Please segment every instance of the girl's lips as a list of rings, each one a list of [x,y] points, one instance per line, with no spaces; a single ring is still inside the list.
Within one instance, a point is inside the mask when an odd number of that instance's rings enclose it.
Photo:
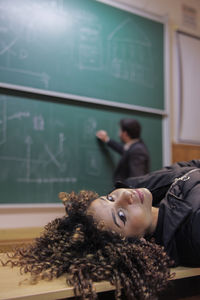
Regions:
[[[143,204],[144,200],[144,195],[142,191],[137,189],[134,191],[136,191],[142,204]]]

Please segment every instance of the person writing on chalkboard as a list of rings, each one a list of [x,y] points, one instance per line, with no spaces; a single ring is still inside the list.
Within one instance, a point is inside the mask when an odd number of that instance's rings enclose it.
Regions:
[[[119,136],[122,142],[120,143],[111,139],[106,131],[102,130],[96,131],[96,137],[106,144],[115,151],[121,154],[121,158],[114,172],[114,182],[117,182],[119,180],[123,180],[127,178],[132,177],[143,175],[149,173],[150,163],[150,159],[148,151],[146,146],[141,138],[141,126],[139,122],[135,119],[121,119],[120,122],[120,127]]]
[[[92,282],[107,280],[116,287],[116,299],[120,299],[121,287],[123,288],[128,299],[154,299],[158,292],[166,286],[170,276],[169,267],[179,265],[200,266],[200,232],[199,228],[200,220],[200,160],[193,160],[188,162],[180,162],[143,176],[130,178],[116,185],[116,189],[106,195],[100,196],[91,191],[82,191],[78,193],[60,193],[60,197],[65,206],[67,216],[55,220],[47,225],[44,233],[40,238],[36,239],[35,243],[26,249],[19,249],[4,264],[19,265],[24,272],[31,272],[33,279],[50,278],[57,277],[67,272],[67,282],[74,286],[76,296],[80,294],[83,299],[95,299],[96,295]]]

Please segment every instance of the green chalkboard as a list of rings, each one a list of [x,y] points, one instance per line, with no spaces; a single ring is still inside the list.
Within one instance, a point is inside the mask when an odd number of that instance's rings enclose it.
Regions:
[[[81,96],[130,104],[164,110],[164,61],[163,57],[164,29],[163,23],[143,17],[121,9],[93,0],[0,0],[0,82]]]
[[[21,97],[5,94],[0,94],[0,163],[1,167],[0,178],[0,203],[53,203],[58,201],[57,194],[61,191],[67,191],[85,189],[94,190],[101,194],[107,193],[112,187],[112,179],[113,171],[119,158],[119,156],[98,141],[95,136],[95,132],[99,129],[106,129],[112,138],[118,139],[119,119],[126,117],[135,117],[140,121],[143,127],[143,138],[149,149],[152,160],[152,170],[162,167],[162,120],[160,116],[154,116],[150,114],[135,113],[131,112],[109,109],[86,105],[76,105],[44,101],[38,99]]]

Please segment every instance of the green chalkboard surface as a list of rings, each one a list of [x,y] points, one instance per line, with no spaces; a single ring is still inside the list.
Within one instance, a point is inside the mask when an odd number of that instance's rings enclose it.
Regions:
[[[136,105],[164,110],[163,40],[164,32],[164,25],[160,22],[143,17],[121,9],[93,0],[7,0],[0,0],[0,82],[82,96]]]
[[[112,138],[118,139],[118,125],[120,118],[129,117],[135,117],[140,121],[143,127],[143,138],[149,149],[152,161],[152,170],[162,167],[162,122],[161,117],[148,114],[137,113],[106,109],[104,108],[85,105],[80,106],[70,104],[56,103],[35,99],[0,94],[0,164],[1,168],[0,177],[0,203],[53,203],[59,201],[57,195],[61,191],[67,191],[85,189],[94,190],[101,194],[107,193],[112,187],[112,174],[118,160],[119,156],[102,144],[96,139],[95,134],[98,129],[103,129],[107,130]]]

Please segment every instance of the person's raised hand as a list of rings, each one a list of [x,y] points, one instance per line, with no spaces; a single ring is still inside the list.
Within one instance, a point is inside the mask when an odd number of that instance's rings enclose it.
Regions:
[[[100,130],[96,132],[96,137],[101,140],[101,141],[106,143],[107,142],[109,141],[109,137],[106,131],[104,130]]]

